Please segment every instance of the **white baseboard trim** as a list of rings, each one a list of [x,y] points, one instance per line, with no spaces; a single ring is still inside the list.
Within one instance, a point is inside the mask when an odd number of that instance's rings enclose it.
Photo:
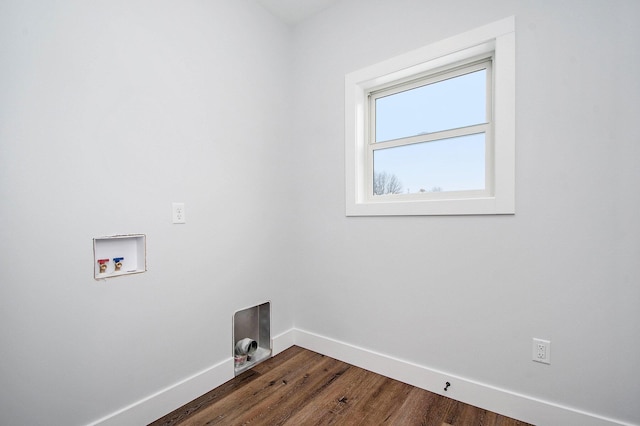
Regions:
[[[633,425],[595,414],[531,397],[451,374],[412,363],[299,329],[294,330],[294,340],[296,345],[374,372],[459,401],[540,426],[570,425],[583,426],[633,426]],[[443,391],[446,382],[452,383],[447,392]]]
[[[540,426],[570,425],[583,426],[633,426],[633,425],[584,411],[541,400],[405,361],[310,332],[293,328],[274,337],[272,342],[273,356],[292,346],[296,345],[377,373],[450,398]],[[230,380],[234,377],[233,366],[233,359],[230,357],[198,373],[92,423],[88,426],[126,426],[136,424],[148,424]],[[447,381],[451,383],[448,391],[444,392],[444,385]]]
[[[226,382],[234,377],[233,368],[233,357],[225,360],[191,376],[160,391],[96,421],[88,426],[113,426],[146,425],[206,393],[212,389]]]
[[[295,329],[292,328],[272,338],[272,350],[274,356],[283,351],[295,345]]]
[[[214,365],[158,392],[119,410],[89,424],[89,426],[116,426],[145,425],[158,419],[189,402],[232,379],[234,375],[233,357],[230,357]],[[272,338],[273,356],[294,345],[294,328]]]

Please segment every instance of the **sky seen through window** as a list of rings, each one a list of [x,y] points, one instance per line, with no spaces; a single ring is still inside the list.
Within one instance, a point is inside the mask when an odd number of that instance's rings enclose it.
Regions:
[[[375,99],[376,114],[375,143],[474,125],[487,122],[486,100],[487,84],[487,69],[480,70]],[[382,149],[374,151],[374,174],[383,173],[396,176],[402,185],[402,193],[444,191],[485,190],[485,133],[462,136]]]

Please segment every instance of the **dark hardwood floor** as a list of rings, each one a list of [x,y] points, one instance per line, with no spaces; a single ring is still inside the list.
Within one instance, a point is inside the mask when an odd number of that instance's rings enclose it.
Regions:
[[[524,426],[528,424],[450,399],[371,372],[314,352],[294,346],[156,421],[151,426],[242,425],[381,425],[463,426],[468,425],[499,426]]]

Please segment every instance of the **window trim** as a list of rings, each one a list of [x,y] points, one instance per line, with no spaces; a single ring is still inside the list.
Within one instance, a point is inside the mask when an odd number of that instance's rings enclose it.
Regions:
[[[504,19],[350,73],[345,76],[345,122],[346,216],[411,215],[515,214],[515,17]],[[420,76],[454,68],[458,63],[470,63],[476,58],[485,58],[492,55],[493,87],[493,143],[490,161],[493,161],[491,175],[487,181],[492,184],[492,193],[480,195],[475,191],[450,192],[446,195],[429,198],[401,196],[393,197],[369,197],[370,184],[368,175],[372,166],[368,164],[369,156],[367,119],[369,95],[372,91],[413,80]]]

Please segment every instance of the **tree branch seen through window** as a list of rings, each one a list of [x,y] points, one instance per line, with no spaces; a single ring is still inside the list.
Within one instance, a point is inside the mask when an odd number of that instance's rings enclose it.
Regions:
[[[373,179],[373,191],[374,195],[397,194],[402,193],[403,189],[402,183],[399,180],[396,175],[385,172],[375,172]]]

